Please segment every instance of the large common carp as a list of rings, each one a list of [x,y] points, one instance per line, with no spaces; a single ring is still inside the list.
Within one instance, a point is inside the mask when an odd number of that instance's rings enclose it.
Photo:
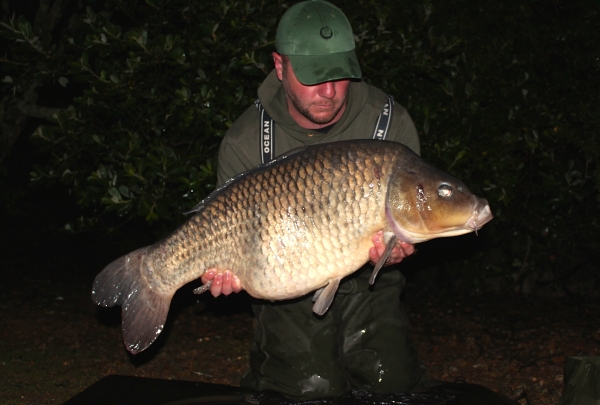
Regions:
[[[321,315],[327,311],[342,278],[354,272],[367,262],[373,234],[383,229],[391,248],[397,239],[413,243],[475,231],[493,218],[487,201],[472,194],[461,181],[427,163],[409,149],[398,143],[375,140],[355,140],[304,147],[236,177],[215,191],[196,207],[194,215],[170,235],[153,245],[141,248],[110,263],[95,279],[91,298],[98,304],[105,306],[122,305],[122,332],[127,349],[133,354],[146,349],[162,330],[173,295],[182,286],[201,277],[207,269],[230,270],[239,277],[242,287],[253,297],[269,300],[281,300],[295,298],[316,290],[314,311]],[[371,282],[385,259],[385,254],[375,268]]]

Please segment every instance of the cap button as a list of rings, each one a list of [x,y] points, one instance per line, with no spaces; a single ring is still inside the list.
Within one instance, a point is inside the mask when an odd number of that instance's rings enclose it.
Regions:
[[[320,34],[323,39],[329,39],[332,37],[333,33],[333,31],[328,27],[324,27],[320,29]]]

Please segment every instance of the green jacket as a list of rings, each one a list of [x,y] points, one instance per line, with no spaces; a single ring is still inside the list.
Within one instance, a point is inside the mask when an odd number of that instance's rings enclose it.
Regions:
[[[309,131],[299,126],[289,114],[285,97],[281,84],[273,70],[258,89],[258,95],[262,105],[276,123],[274,133],[276,149],[274,157],[296,148],[311,144],[354,139],[367,139],[372,137],[376,122],[388,97],[384,92],[361,81],[353,81],[350,86],[346,108],[340,120],[325,133],[314,130]],[[225,136],[220,146],[218,165],[218,184],[220,185],[232,177],[261,164],[259,110],[254,106],[250,106],[234,123]],[[417,153],[420,153],[419,138],[414,124],[405,108],[394,102],[392,123],[386,139],[404,144]]]

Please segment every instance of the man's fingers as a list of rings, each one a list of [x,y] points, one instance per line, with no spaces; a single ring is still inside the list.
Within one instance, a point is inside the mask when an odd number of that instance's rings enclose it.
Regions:
[[[232,293],[232,280],[233,276],[232,276],[231,272],[227,271],[223,274],[223,280],[221,292],[226,296]]]
[[[397,242],[392,251],[385,265],[397,264],[407,257],[413,254],[415,250],[414,245],[404,242]],[[372,240],[374,246],[369,251],[369,259],[372,264],[377,263],[382,255],[384,254],[386,247],[383,235],[383,231],[379,231],[373,235]]]
[[[392,252],[387,262],[387,264],[392,264],[397,263],[404,259],[406,255],[403,249],[400,245],[396,245],[392,251]]]
[[[411,244],[404,242],[400,242],[400,246],[405,256],[406,257],[411,255],[414,254],[415,250],[415,246],[412,244]]]
[[[214,297],[218,297],[222,293],[223,275],[221,274],[216,274],[213,279],[213,282],[211,288],[211,293]]]
[[[204,284],[214,279],[214,277],[217,273],[215,269],[208,269],[201,277],[201,282]]]
[[[400,262],[415,252],[415,246],[412,244],[404,242],[397,243],[392,252],[391,257],[389,263],[391,264],[395,264]]]
[[[369,258],[372,264],[375,264],[378,260],[380,256],[376,248],[375,247],[371,247],[369,250]]]
[[[242,291],[241,281],[240,281],[239,277],[232,273],[232,290],[234,293],[238,293]]]

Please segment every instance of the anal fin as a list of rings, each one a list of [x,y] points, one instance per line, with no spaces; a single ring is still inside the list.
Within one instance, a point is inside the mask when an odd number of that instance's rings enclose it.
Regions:
[[[325,288],[324,286],[316,291],[315,292],[312,299],[312,302],[316,302],[321,294]]]

